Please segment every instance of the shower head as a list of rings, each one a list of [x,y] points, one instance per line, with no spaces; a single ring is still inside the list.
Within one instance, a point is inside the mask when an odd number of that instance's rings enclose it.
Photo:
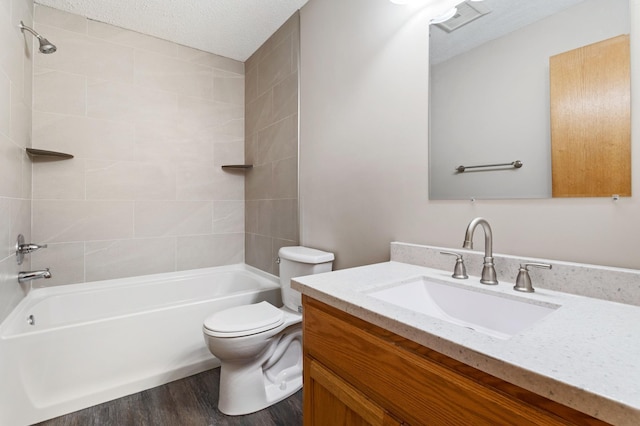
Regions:
[[[40,45],[39,50],[41,53],[46,54],[54,53],[57,49],[55,45],[54,45],[45,38],[29,27],[25,26],[21,20],[19,27],[22,31],[26,30],[31,33],[37,38]]]

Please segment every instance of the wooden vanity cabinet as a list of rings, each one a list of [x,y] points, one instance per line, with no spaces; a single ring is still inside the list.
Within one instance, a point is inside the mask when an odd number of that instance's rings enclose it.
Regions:
[[[304,409],[304,426],[377,425],[531,425],[602,425],[606,423],[492,376],[309,297],[303,295]]]

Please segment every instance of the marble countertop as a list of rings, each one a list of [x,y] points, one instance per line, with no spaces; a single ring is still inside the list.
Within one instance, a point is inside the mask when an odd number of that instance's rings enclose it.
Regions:
[[[495,286],[486,286],[479,283],[479,276],[470,276],[468,280],[456,280],[450,277],[451,272],[393,261],[296,278],[291,285],[304,294],[490,374],[615,425],[640,425],[640,307],[539,288],[532,294],[513,292],[513,283],[502,282]],[[529,328],[507,339],[497,338],[378,300],[367,293],[405,279],[425,275],[445,281],[542,303],[562,306]]]

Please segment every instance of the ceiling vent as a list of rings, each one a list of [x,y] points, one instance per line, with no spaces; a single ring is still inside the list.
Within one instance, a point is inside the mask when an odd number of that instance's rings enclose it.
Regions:
[[[439,27],[447,32],[451,32],[474,20],[475,20],[491,12],[491,10],[481,1],[476,1],[472,2],[466,1],[456,6],[457,10],[456,14],[451,18],[444,22],[436,24]]]

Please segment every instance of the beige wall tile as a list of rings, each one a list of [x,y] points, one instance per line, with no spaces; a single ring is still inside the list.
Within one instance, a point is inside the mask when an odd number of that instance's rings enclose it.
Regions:
[[[292,60],[292,41],[291,37],[287,37],[283,42],[278,45],[270,52],[268,57],[263,58],[258,65],[258,96],[266,91],[270,90],[275,85],[291,74],[293,65]]]
[[[279,247],[285,245],[296,245],[298,241],[298,127],[298,80],[297,76],[299,41],[299,15],[296,13],[250,57],[246,64],[246,74],[245,161],[254,164],[254,168],[246,174],[245,191],[246,205],[245,209],[246,251],[246,263],[272,273],[278,273],[278,269],[270,259],[276,257]]]
[[[245,263],[262,270],[271,273],[275,270],[275,258],[273,257],[272,248],[273,245],[271,237],[254,234],[245,234],[246,240],[245,244],[246,248]]]
[[[298,157],[292,157],[272,163],[273,164],[273,175],[272,180],[273,189],[272,196],[277,199],[286,198],[292,199],[294,198],[298,198]]]
[[[87,113],[89,117],[131,122],[142,121],[175,121],[177,111],[177,95],[162,91],[143,88],[128,84],[94,80],[88,84],[87,93]]]
[[[213,97],[214,73],[212,68],[186,61],[180,60],[176,58],[144,51],[136,51],[135,60],[135,84],[140,87],[145,87],[150,89],[167,91],[181,95],[199,97],[208,99]]]
[[[210,129],[209,134],[213,139],[214,142],[219,143],[238,141],[244,141],[244,130],[245,125],[244,118],[244,113],[243,116],[230,119]]]
[[[244,174],[224,171],[220,168],[213,168],[210,163],[191,163],[177,166],[176,176],[177,182],[177,198],[183,200],[240,200],[244,198]]]
[[[17,275],[19,271],[19,267],[15,261],[15,258],[6,258],[0,262],[0,276],[7,277],[0,287],[0,320],[4,320],[23,298],[27,294],[23,287],[18,284],[17,279]]]
[[[36,255],[32,256],[32,267],[36,270],[50,268],[52,278],[45,280],[38,280],[33,282],[34,288],[79,283],[84,282],[84,242],[77,242],[73,243],[68,243],[48,244],[48,248],[39,250]]]
[[[34,21],[38,24],[44,24],[60,28],[78,33],[85,34],[87,33],[87,20],[82,16],[73,14],[49,7],[43,5],[37,4],[35,8],[35,12]],[[49,38],[47,33],[47,38]]]
[[[85,198],[85,160],[76,158],[63,161],[43,161],[34,163],[32,168],[33,174],[33,199],[68,199],[81,200]]]
[[[244,232],[245,221],[244,214],[245,205],[243,200],[234,200],[230,201],[213,201],[213,233],[217,234],[230,233],[240,233]]]
[[[175,140],[172,144],[175,150],[173,158],[175,162],[184,164],[186,163],[208,161],[212,166],[215,159],[214,149],[215,145],[212,141],[210,136],[208,137],[203,136],[198,138],[182,139]]]
[[[247,104],[256,100],[258,96],[258,73],[257,62],[255,65],[247,69],[245,76],[245,103]]]
[[[134,49],[130,48],[125,48],[119,45],[90,38],[85,53],[86,61],[83,68],[84,74],[89,77],[111,81],[117,81],[123,83],[134,82]]]
[[[11,112],[11,83],[8,77],[4,73],[0,73],[0,133],[9,136],[10,134]]]
[[[30,226],[30,201],[26,200],[11,198],[6,198],[2,197],[0,200],[0,217],[3,219],[0,225],[0,260],[8,257],[15,259],[15,247],[17,236],[22,233],[27,239],[31,237]]]
[[[258,234],[259,209],[260,201],[256,200],[245,200],[245,233]]]
[[[204,234],[211,234],[213,229],[212,225],[213,219],[213,207],[211,201],[136,201],[135,206],[135,238]]]
[[[297,144],[298,134],[298,126],[297,115],[293,115],[275,123],[258,132],[257,151],[257,159],[256,163],[261,165],[297,155],[298,148]]]
[[[244,143],[241,139],[240,141],[217,143],[213,144],[213,151],[214,155],[213,162],[214,166],[218,167],[227,164],[244,164]]]
[[[186,237],[178,237],[177,258],[177,270],[184,270],[225,265],[244,262],[244,233],[233,234],[210,235]]]
[[[245,108],[245,135],[251,135],[267,127],[272,123],[273,111],[273,94],[271,90],[258,97],[255,101],[248,103]]]
[[[179,59],[187,60],[191,62],[203,65],[225,71],[227,71],[239,74],[244,74],[244,63],[228,58],[188,47],[180,45],[178,45],[177,55]]]
[[[175,238],[155,238],[153,239],[140,239],[90,242],[86,243],[85,257],[86,261],[86,281],[93,281],[159,273],[175,271],[175,259],[176,245]]]
[[[296,12],[272,35],[263,44],[251,57],[247,62],[252,62],[252,65],[259,62],[272,58],[274,49],[278,48],[288,37],[299,33],[299,13]]]
[[[86,177],[86,196],[87,200],[96,199],[125,200],[136,200],[137,188],[138,163],[131,161],[117,161],[87,160],[85,169]]]
[[[32,161],[26,152],[21,150],[22,158],[22,180],[21,184],[22,188],[22,198],[28,200],[32,198]]]
[[[152,162],[118,161],[86,160],[86,199],[138,200],[147,199],[168,199],[175,198],[175,174],[174,167],[170,163]]]
[[[37,67],[49,70],[53,70],[95,78],[123,82],[133,82],[133,49],[110,43],[84,35],[45,25],[40,25],[40,30],[59,46],[61,46],[55,54],[47,55],[36,55],[34,59]]]
[[[93,201],[71,200],[33,200],[33,220],[32,231],[34,239],[44,243],[53,242],[71,242],[114,239],[124,239],[133,237],[133,201]]]
[[[178,154],[178,148],[180,141],[184,139],[189,140],[180,129],[176,126],[174,121],[152,120],[135,122],[135,139],[134,158],[138,160],[149,161],[167,161],[167,159],[175,159]]]
[[[220,128],[225,128],[231,121],[244,119],[244,107],[240,105],[235,105],[191,97],[181,96],[178,100],[178,107],[177,124],[184,133],[187,138],[197,138],[211,134]]]
[[[88,35],[124,46],[153,52],[171,56],[177,56],[177,45],[171,42],[111,25],[92,20],[88,20]]]
[[[30,107],[27,103],[20,101],[12,102],[11,109],[11,139],[17,144],[24,148],[28,147],[30,145],[31,135],[31,131],[32,111]]]
[[[11,255],[12,249],[15,250],[15,240],[16,236],[12,236],[10,223],[8,223],[11,216],[11,199],[0,197],[0,216],[5,223],[0,227],[0,260],[7,258]]]
[[[187,241],[197,238],[203,248],[214,249],[194,257],[183,255],[180,268],[242,262],[244,255],[244,174],[222,172],[219,166],[227,162],[240,163],[244,162],[244,64],[116,27],[43,8],[38,25],[61,49],[54,55],[37,55],[36,88],[34,94],[33,143],[39,147],[74,154],[75,160],[39,164],[34,172],[33,231],[41,242],[50,242],[58,248],[50,257],[57,268],[70,267],[55,284],[177,270],[177,237],[183,241],[182,253],[188,252]],[[16,41],[16,52],[0,52],[0,96],[2,92],[2,76],[21,75],[25,67],[14,67],[11,58],[21,54],[25,37],[0,25],[0,36],[3,30]],[[10,187],[31,188],[30,167],[17,149],[14,160],[21,160],[22,174]],[[28,123],[32,122],[27,101],[16,102],[27,107],[19,114]],[[29,129],[19,126],[21,143],[30,143]],[[140,243],[154,245],[150,253],[140,253]],[[30,85],[20,84],[26,88],[19,96],[27,100],[31,93]],[[20,146],[9,135],[9,148]],[[13,231],[0,228],[7,240]],[[15,68],[3,73],[3,63]]]
[[[245,84],[244,79],[244,75],[218,70],[214,70],[213,89],[213,100],[223,102],[244,106],[244,102],[245,98],[244,91]]]
[[[249,135],[245,139],[245,164],[251,164],[255,166],[257,163],[257,149],[258,133],[253,133],[255,134]]]
[[[23,233],[27,239],[31,239],[31,163],[23,149],[31,143],[32,77],[32,51],[33,37],[23,35],[18,27],[19,20],[23,21],[28,25],[32,25],[33,5],[31,0],[5,0],[0,7],[0,38],[2,45],[0,52],[0,320],[1,322],[25,295],[29,287],[18,285],[17,276],[20,268],[31,268],[30,259],[26,260],[22,267],[18,266],[15,257],[15,241],[18,234]]]
[[[245,172],[228,172],[218,168],[214,169],[213,182],[215,186],[213,193],[213,200],[244,200]]]
[[[33,60],[36,67],[68,73],[86,75],[84,70],[87,60],[87,53],[89,49],[90,42],[86,34],[75,32],[58,27],[48,25],[45,23],[38,23],[38,31],[44,35],[54,44],[59,47],[55,54],[35,54]]]
[[[12,197],[19,198],[22,194],[22,165],[23,149],[15,144],[6,136],[0,134],[0,196],[7,197]]]
[[[51,113],[34,112],[33,127],[33,146],[38,148],[64,152],[83,158],[118,160],[131,159],[134,147],[134,140],[137,131],[133,123],[113,121],[79,116],[63,115]]]
[[[273,122],[277,121],[293,115],[297,115],[298,111],[298,82],[297,73],[292,73],[273,88]]]
[[[245,196],[246,200],[251,200],[270,199],[273,189],[271,186],[273,169],[271,164],[254,166],[250,171],[246,172],[245,189]]]
[[[281,200],[273,200],[273,207],[271,219],[271,235],[275,238],[295,241],[299,239],[298,232],[298,204],[297,199],[283,199]]]
[[[84,115],[87,107],[87,82],[85,76],[44,69],[35,69],[33,83],[34,87],[34,91],[37,95],[34,100],[33,108],[37,111],[78,115]]]
[[[0,37],[3,41],[3,47],[0,51],[0,68],[16,86],[21,86],[20,83],[24,77],[23,72],[24,62],[31,62],[32,52],[33,37],[27,37],[23,35],[12,17],[8,17],[3,25],[0,25]],[[28,25],[31,20],[29,16],[22,20]],[[24,53],[28,51],[28,56]]]

